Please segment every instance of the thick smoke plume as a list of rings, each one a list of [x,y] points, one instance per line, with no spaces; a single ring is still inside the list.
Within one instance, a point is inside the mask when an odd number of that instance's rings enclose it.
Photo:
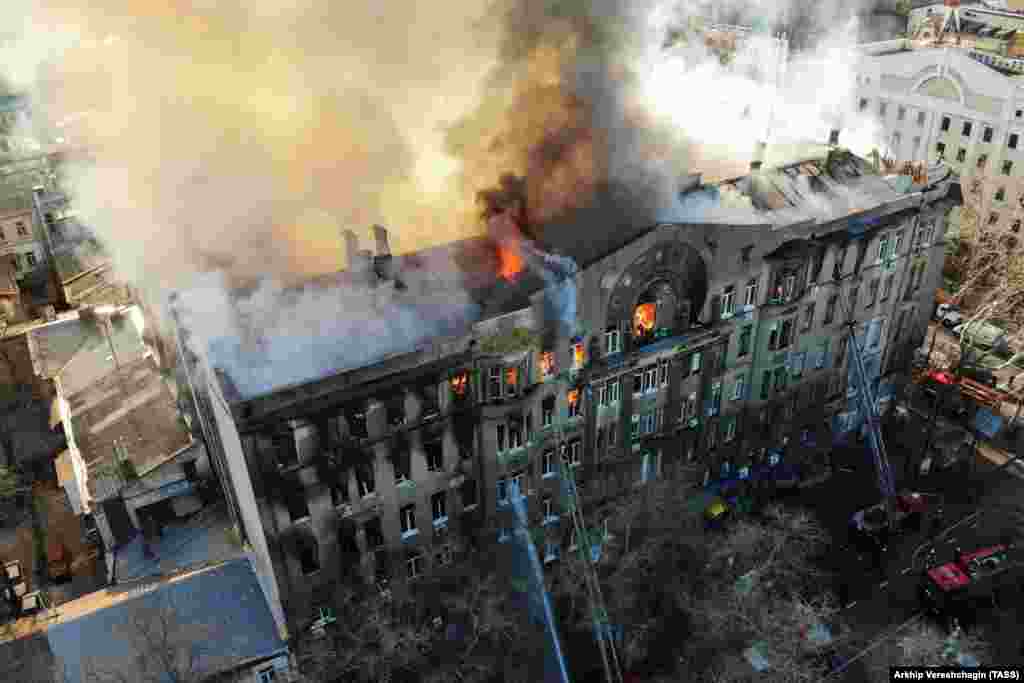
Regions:
[[[374,306],[360,288],[288,289],[282,285],[336,269],[343,263],[340,227],[391,226],[396,253],[482,232],[486,217],[512,209],[519,228],[542,246],[586,239],[586,231],[660,220],[707,218],[708,212],[680,206],[676,192],[680,177],[699,170],[721,177],[744,172],[757,134],[752,126],[735,135],[730,106],[717,95],[738,88],[756,98],[764,84],[764,73],[721,87],[718,57],[697,44],[682,57],[665,48],[667,36],[703,8],[676,0],[462,0],[448,3],[340,3],[327,0],[168,0],[12,0],[0,14],[15,34],[0,55],[14,87],[29,90],[53,135],[83,152],[71,175],[78,210],[114,253],[119,270],[150,292],[190,284],[201,292],[191,298],[193,331],[204,340],[241,339],[213,344],[237,375],[251,373],[251,391],[366,360],[353,346],[412,344],[439,329],[427,319],[460,320],[472,310],[471,297],[454,282],[447,309],[414,287]],[[838,56],[825,68],[810,70],[794,88],[774,87],[774,100],[811,102],[800,110],[824,131],[852,89],[852,68]],[[797,0],[716,4],[713,9],[766,20],[769,28],[792,19]],[[265,282],[238,307],[226,288],[260,279]],[[817,26],[825,9],[853,8],[838,1],[816,4],[805,20]],[[196,281],[192,274],[212,270],[227,276]],[[386,330],[369,321],[385,317],[398,321]],[[331,339],[345,354],[311,339]]]

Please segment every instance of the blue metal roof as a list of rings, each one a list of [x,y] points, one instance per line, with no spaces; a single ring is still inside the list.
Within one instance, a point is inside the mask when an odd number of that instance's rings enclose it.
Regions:
[[[135,598],[116,603],[76,619],[53,625],[46,633],[51,649],[58,661],[64,663],[69,683],[80,683],[91,665],[101,672],[116,671],[130,680],[142,680],[148,672],[139,671],[138,654],[152,662],[154,653],[145,651],[137,645],[136,618],[148,619],[149,615],[173,609],[170,637],[176,651],[196,653],[199,672],[214,673],[249,660],[271,657],[284,652],[286,647],[279,635],[255,573],[248,558],[228,562],[186,578],[168,582]]]

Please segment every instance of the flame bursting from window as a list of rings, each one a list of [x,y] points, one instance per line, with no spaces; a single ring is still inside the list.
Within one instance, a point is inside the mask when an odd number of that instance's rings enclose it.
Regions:
[[[517,385],[518,373],[518,368],[510,367],[505,370],[505,381],[508,389],[514,391]]]
[[[579,392],[578,388],[573,390],[571,390],[567,393],[568,405],[572,408],[578,405],[579,401]]]
[[[574,343],[572,347],[573,368],[578,369],[583,367],[585,361],[584,346],[582,343]]]
[[[541,353],[540,358],[540,366],[544,377],[553,375],[555,370],[554,355],[552,351],[546,351]]]
[[[654,303],[645,303],[637,306],[634,313],[634,328],[635,336],[644,336],[654,329],[656,317],[656,308]]]
[[[468,375],[464,373],[451,377],[451,388],[454,395],[461,398],[465,396],[468,386]]]
[[[501,278],[507,280],[513,280],[523,269],[523,259],[517,249],[507,244],[498,245],[497,251],[498,255],[498,272]]]

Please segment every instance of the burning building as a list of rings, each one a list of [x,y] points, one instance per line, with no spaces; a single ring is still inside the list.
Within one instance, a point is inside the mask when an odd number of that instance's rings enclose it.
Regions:
[[[928,170],[929,184],[893,184],[861,159],[833,146],[813,158],[709,186],[697,184],[681,200],[716,202],[727,193],[743,196],[756,220],[744,224],[670,223],[594,231],[586,237],[554,231],[530,241],[500,232],[401,257],[390,255],[384,230],[377,229],[377,254],[360,250],[353,235],[348,238],[350,270],[311,286],[328,288],[357,287],[384,307],[406,300],[426,316],[456,288],[473,300],[465,315],[431,336],[409,339],[406,349],[355,331],[331,340],[335,348],[383,344],[377,355],[349,354],[349,364],[275,385],[248,380],[236,350],[259,354],[260,343],[230,347],[202,341],[187,316],[186,292],[173,300],[182,357],[201,426],[242,536],[260,559],[264,580],[273,584],[293,626],[308,626],[336,583],[348,577],[402,589],[456,568],[464,554],[507,535],[512,492],[526,496],[531,519],[543,520],[540,556],[552,563],[574,542],[571,526],[562,514],[560,476],[573,471],[583,503],[592,511],[671,469],[699,466],[707,479],[750,478],[753,469],[788,462],[819,462],[849,421],[843,322],[850,316],[864,323],[866,352],[879,375],[898,368],[923,333],[942,268],[941,237],[951,175],[944,166]],[[312,341],[289,339],[293,358],[315,349]],[[441,261],[458,270],[451,279],[437,269]],[[413,297],[413,290],[431,290],[434,298]],[[434,280],[420,279],[426,263]]]

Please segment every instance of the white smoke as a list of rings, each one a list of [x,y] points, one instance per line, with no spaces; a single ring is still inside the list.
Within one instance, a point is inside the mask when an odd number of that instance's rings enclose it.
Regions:
[[[326,287],[310,285],[297,289],[284,288],[279,281],[264,280],[251,294],[231,296],[221,273],[198,276],[193,287],[180,293],[174,308],[194,350],[207,350],[213,365],[226,373],[241,397],[250,397],[365,365],[394,354],[408,352],[435,337],[461,333],[477,317],[477,307],[461,290],[442,285],[433,293],[425,291],[427,274],[409,273],[406,279],[409,289],[404,293],[395,290],[393,282],[371,287],[356,284]]]

